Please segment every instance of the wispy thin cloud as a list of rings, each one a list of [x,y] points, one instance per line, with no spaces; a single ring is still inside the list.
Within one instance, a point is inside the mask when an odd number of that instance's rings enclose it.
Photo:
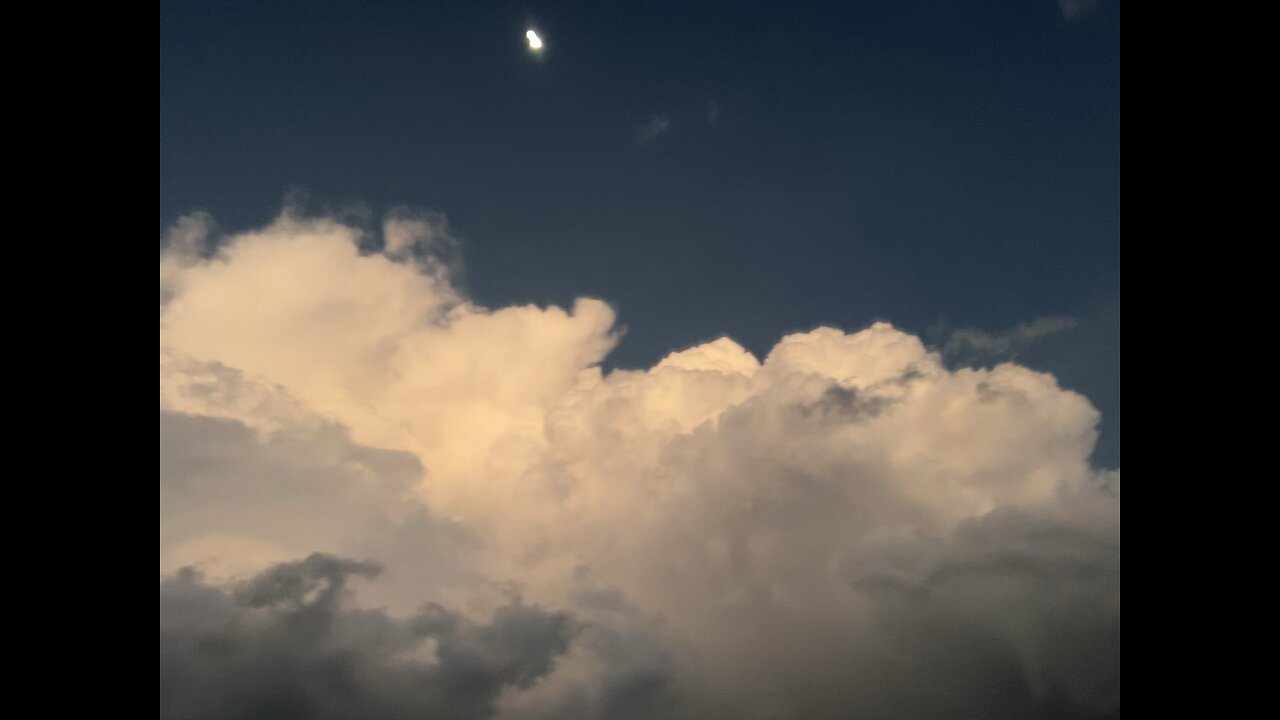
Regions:
[[[1057,0],[1064,17],[1068,22],[1074,22],[1079,20],[1089,13],[1099,4],[1100,0]]]
[[[966,354],[994,357],[1009,355],[1038,339],[1053,334],[1075,328],[1079,324],[1076,319],[1064,316],[1048,316],[1038,318],[1019,324],[1004,332],[992,333],[974,328],[962,328],[952,332],[944,347],[944,354],[952,356]]]
[[[637,133],[637,141],[642,144],[646,144],[652,141],[669,129],[671,125],[671,121],[668,115],[664,114],[656,114],[640,127]]]

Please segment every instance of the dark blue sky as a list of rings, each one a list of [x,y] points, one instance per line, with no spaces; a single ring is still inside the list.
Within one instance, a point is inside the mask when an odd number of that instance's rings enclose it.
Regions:
[[[955,3],[906,0],[820,4],[731,2],[335,3],[162,2],[160,29],[160,230],[184,213],[203,208],[229,231],[263,224],[278,212],[287,191],[303,189],[313,209],[340,209],[359,203],[378,213],[398,204],[443,211],[464,240],[468,289],[483,304],[566,302],[581,294],[613,301],[628,331],[611,365],[646,366],[673,349],[727,333],[761,355],[784,333],[826,323],[853,330],[882,318],[942,345],[948,328],[973,327],[996,333],[1037,317],[1067,315],[1080,324],[1023,348],[1016,357],[1088,395],[1105,413],[1098,462],[1120,465],[1120,9],[1107,0],[1071,23],[1054,0]],[[548,46],[540,60],[530,56],[522,35],[528,26],[539,27]],[[640,130],[657,116],[669,121],[666,130],[644,143]]]

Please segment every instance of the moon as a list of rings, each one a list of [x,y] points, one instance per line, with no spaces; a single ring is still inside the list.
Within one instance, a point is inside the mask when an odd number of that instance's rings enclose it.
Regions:
[[[525,35],[528,41],[530,49],[535,52],[540,51],[543,47],[543,42],[534,29],[529,29]]]

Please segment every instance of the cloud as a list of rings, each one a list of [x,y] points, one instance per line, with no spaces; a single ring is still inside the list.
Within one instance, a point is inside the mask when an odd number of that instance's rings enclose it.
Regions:
[[[908,716],[938,716],[954,710],[957,701],[971,703],[965,715],[993,717],[1089,717],[1118,711],[1120,700],[1120,552],[1118,476],[1106,491],[1072,494],[1050,509],[1000,509],[960,524],[948,535],[916,534],[876,539],[849,559],[850,582],[872,602],[876,637],[909,659],[915,670],[940,678],[940,684],[918,689]],[[954,660],[961,647],[970,664],[968,671],[955,672]]]
[[[972,328],[963,328],[953,331],[948,339],[944,348],[944,353],[950,356],[960,355],[965,356],[992,357],[1005,356],[1024,348],[1040,338],[1076,328],[1079,323],[1075,318],[1061,316],[1048,316],[1021,323],[1003,333],[994,334]]]
[[[250,713],[246,697],[310,718],[390,707],[504,719],[636,717],[1103,717],[1119,708],[1119,474],[1089,465],[1099,413],[1049,375],[1010,363],[952,370],[917,338],[883,322],[852,333],[824,327],[785,336],[761,358],[726,337],[671,354],[649,369],[603,372],[599,365],[616,341],[615,311],[603,301],[583,297],[568,307],[481,307],[459,290],[443,216],[397,214],[374,234],[334,219],[288,211],[263,229],[219,237],[207,217],[182,220],[161,250],[161,498],[162,660],[184,684],[167,717],[207,706],[227,716]],[[1015,328],[1007,339],[966,334],[965,348],[993,352],[1064,325],[1053,319]],[[447,621],[422,635],[424,604]],[[307,638],[298,629],[308,612],[325,619]],[[256,672],[269,657],[281,672]],[[394,704],[409,684],[422,691]]]
[[[718,122],[722,113],[721,107],[718,102],[713,99],[708,101],[707,106],[706,118],[709,125],[716,125]]]
[[[160,581],[160,715],[166,718],[279,717],[306,718],[493,718],[503,689],[528,687],[552,670],[554,659],[565,652],[575,630],[569,616],[519,604],[502,606],[482,625],[438,604],[425,605],[407,619],[395,619],[382,611],[350,608],[346,582],[353,577],[375,577],[381,568],[377,564],[315,553],[301,561],[276,565],[231,593],[205,583],[191,568]]]
[[[1079,20],[1089,13],[1098,5],[1100,0],[1057,0],[1066,21],[1073,22]]]
[[[664,114],[655,115],[642,125],[637,132],[637,141],[642,144],[649,143],[668,130],[671,125],[670,117]]]

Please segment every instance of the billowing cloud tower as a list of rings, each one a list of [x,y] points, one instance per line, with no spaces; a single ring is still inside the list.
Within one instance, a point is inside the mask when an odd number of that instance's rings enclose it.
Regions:
[[[882,322],[853,333],[825,327],[785,336],[761,359],[726,337],[671,354],[650,369],[602,372],[600,364],[617,340],[614,310],[601,300],[579,299],[570,307],[479,307],[451,282],[452,244],[442,216],[395,212],[374,235],[336,219],[286,212],[264,229],[213,239],[208,218],[188,216],[167,237],[160,256],[161,714],[168,717],[747,718],[1079,718],[1118,715],[1120,664],[1120,480],[1089,464],[1099,414],[1086,399],[1025,366],[950,369],[917,338]]]

